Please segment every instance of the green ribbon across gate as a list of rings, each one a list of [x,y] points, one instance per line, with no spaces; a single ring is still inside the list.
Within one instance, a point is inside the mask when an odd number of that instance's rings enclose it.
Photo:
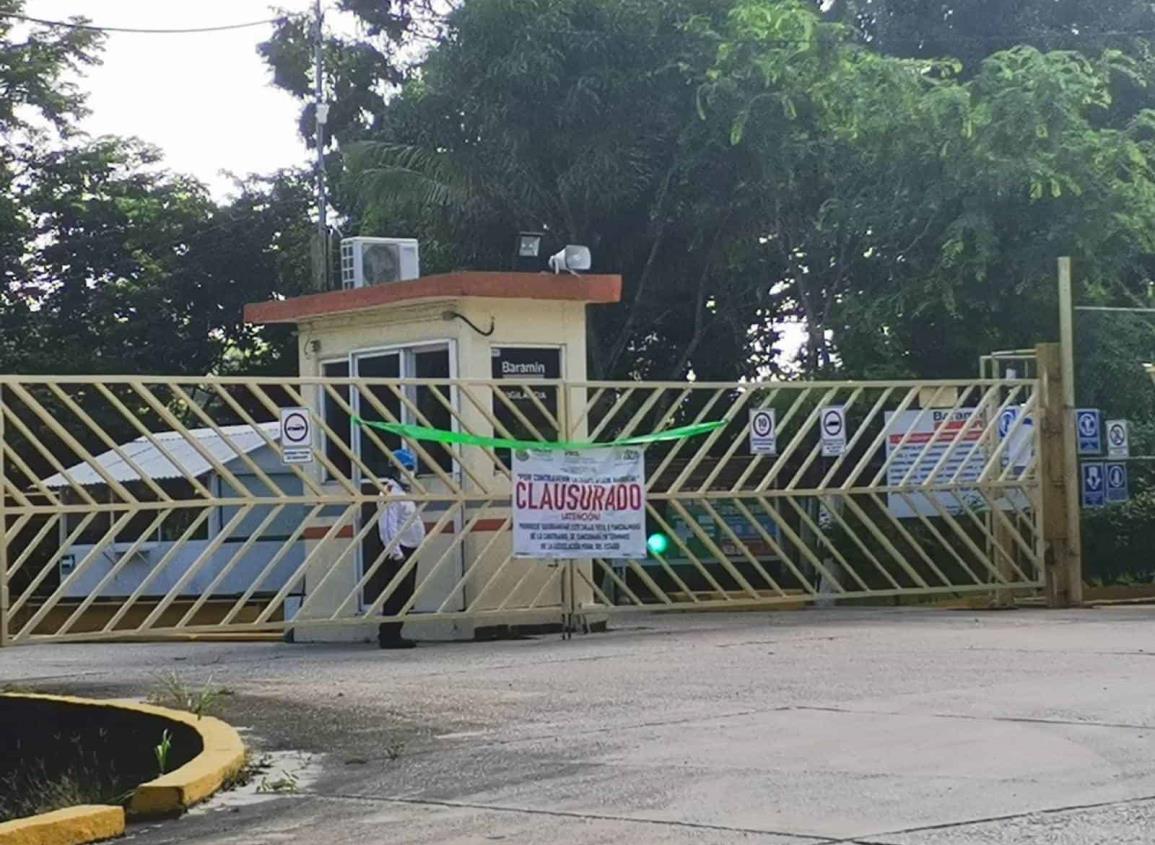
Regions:
[[[584,450],[588,449],[645,445],[658,442],[691,438],[712,432],[726,425],[729,420],[720,420],[669,429],[661,432],[604,442],[546,441],[527,441],[514,439],[482,436],[421,426],[384,422],[370,421],[354,416],[353,420],[360,425],[379,430],[405,438],[449,444],[457,444],[496,448],[549,450]]]

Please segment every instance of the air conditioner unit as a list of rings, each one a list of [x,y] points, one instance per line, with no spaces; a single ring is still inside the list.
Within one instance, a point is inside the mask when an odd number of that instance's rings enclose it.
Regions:
[[[398,238],[353,237],[341,240],[341,270],[342,288],[349,289],[416,279],[420,274],[418,241],[414,239]]]

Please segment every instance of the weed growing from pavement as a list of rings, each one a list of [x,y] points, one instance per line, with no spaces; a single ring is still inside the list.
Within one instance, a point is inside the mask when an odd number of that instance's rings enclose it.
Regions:
[[[273,763],[272,757],[268,754],[263,754],[255,758],[251,754],[247,754],[244,763],[237,773],[225,780],[222,789],[227,790],[237,789],[245,786],[252,782],[257,775],[271,770]]]
[[[18,683],[5,683],[0,686],[0,694],[12,694],[16,695],[25,694],[36,694],[36,689]]]
[[[299,784],[298,776],[283,768],[278,776],[263,776],[256,789],[257,793],[266,794],[290,794],[296,792]]]
[[[214,687],[211,675],[203,687],[198,689],[187,684],[175,670],[157,677],[154,686],[147,699],[147,703],[191,712],[199,719],[211,713],[220,697],[233,694],[226,687]]]

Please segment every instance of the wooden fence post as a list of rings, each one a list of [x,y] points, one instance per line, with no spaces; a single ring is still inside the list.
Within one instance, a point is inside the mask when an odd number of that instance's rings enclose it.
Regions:
[[[1073,378],[1074,374],[1063,371],[1060,345],[1051,343],[1039,345],[1036,350],[1041,388],[1040,448],[1039,465],[1042,505],[1046,596],[1048,607],[1063,608],[1081,605],[1083,592],[1080,512],[1078,494],[1077,462],[1074,428],[1074,408],[1066,407],[1064,380]]]

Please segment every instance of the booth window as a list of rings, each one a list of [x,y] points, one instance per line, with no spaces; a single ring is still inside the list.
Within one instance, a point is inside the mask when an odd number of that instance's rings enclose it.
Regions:
[[[366,422],[398,422],[447,430],[452,429],[451,354],[449,344],[443,342],[388,350],[353,353],[351,366],[346,362],[334,362],[323,367],[326,378],[342,377],[352,373],[354,378],[370,380],[389,380],[394,383],[358,385],[352,392],[342,392],[357,415]],[[334,431],[342,434],[349,432],[349,442],[362,463],[361,472],[379,478],[390,472],[394,465],[388,453],[402,446],[402,439],[397,435],[378,429],[351,426],[349,414],[339,410],[333,400],[325,403],[326,422]],[[419,474],[433,474],[431,461],[446,472],[452,472],[454,463],[452,451],[443,444],[424,442],[418,450],[413,443],[407,444],[419,453]],[[342,471],[350,472],[349,460],[338,461],[333,452],[340,448],[326,437],[326,453]],[[393,380],[428,379],[438,383],[425,385],[399,384]]]
[[[402,403],[394,387],[389,385],[374,384],[359,387],[358,415],[367,422],[393,422],[402,419]],[[357,436],[360,457],[366,468],[377,478],[387,474],[393,465],[385,450],[391,451],[399,447],[401,441],[397,436],[374,428],[371,434],[358,425]],[[357,357],[357,378],[372,379],[401,379],[401,354],[394,352]]]
[[[336,436],[336,440],[325,431],[324,436],[324,452],[329,462],[345,477],[351,477],[351,462],[347,450],[351,450],[351,419],[346,407],[351,407],[350,389],[348,385],[332,385],[323,391],[323,415],[325,424]],[[322,373],[325,379],[347,378],[350,374],[350,366],[347,360],[322,364]],[[329,390],[338,395],[345,404],[344,408],[330,393]]]

